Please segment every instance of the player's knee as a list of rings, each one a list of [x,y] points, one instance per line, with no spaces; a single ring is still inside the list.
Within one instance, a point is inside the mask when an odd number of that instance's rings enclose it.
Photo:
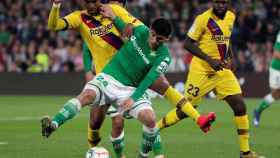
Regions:
[[[156,118],[154,112],[151,110],[143,110],[139,113],[138,118],[143,124],[149,128],[155,128],[156,126]]]
[[[240,101],[236,103],[233,109],[235,116],[242,116],[246,114],[246,106],[244,102],[245,101]]]
[[[82,105],[87,105],[92,103],[95,98],[96,94],[93,90],[84,90],[82,93],[77,96],[77,97],[80,101]]]

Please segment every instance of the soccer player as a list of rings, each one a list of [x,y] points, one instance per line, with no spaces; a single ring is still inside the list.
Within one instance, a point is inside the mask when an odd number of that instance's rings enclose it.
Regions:
[[[88,45],[94,61],[95,61],[95,67],[97,74],[112,57],[115,52],[120,48],[122,44],[122,40],[120,38],[120,34],[109,19],[103,18],[98,14],[98,6],[100,5],[98,0],[87,0],[86,10],[80,11],[76,11],[70,14],[63,18],[59,18],[60,1],[55,1],[50,14],[49,19],[49,28],[53,30],[74,29],[78,30],[81,34],[87,45]],[[175,105],[181,108],[184,113],[188,113],[198,124],[201,129],[206,132],[208,131],[213,120],[213,114],[209,114],[206,116],[200,116],[198,112],[192,108],[191,104],[188,103],[184,97],[173,88],[169,84],[165,78],[162,75],[159,80],[155,82],[157,86],[152,86],[152,89],[165,96]],[[117,14],[118,12],[118,16],[128,23],[133,23],[134,25],[141,24],[138,20],[132,17],[121,7],[114,5],[112,7]],[[91,120],[91,125],[96,126],[100,125],[100,121],[105,117],[99,114],[103,112],[90,113],[93,114],[93,118]],[[91,132],[96,135],[92,138],[98,138],[99,133],[98,129]],[[122,140],[123,137],[118,137],[120,141],[115,141],[121,144],[115,146],[121,146]],[[92,137],[92,134],[88,135]]]
[[[194,56],[191,62],[187,80],[185,87],[185,95],[193,105],[197,105],[203,96],[212,90],[216,93],[218,99],[226,101],[232,109],[234,113],[234,118],[240,145],[240,158],[261,158],[256,153],[251,151],[249,144],[249,123],[245,104],[241,94],[241,89],[237,79],[231,70],[232,64],[231,65],[232,57],[232,51],[230,47],[230,39],[235,19],[235,13],[229,9],[229,0],[213,0],[213,7],[197,16],[193,24],[187,34],[186,41],[186,47]],[[180,109],[175,109],[170,112],[158,122],[159,128],[165,128],[174,124],[186,117],[185,115],[179,115]]]
[[[254,117],[253,122],[254,126],[258,127],[259,126],[261,113],[266,109],[274,102],[280,98],[280,31],[277,36],[276,41],[274,45],[273,59],[272,59],[269,71],[269,83],[271,91],[269,94],[267,94],[258,106],[254,111]]]
[[[114,151],[117,157],[118,158],[124,158],[124,133],[123,128],[124,130],[124,121],[123,117],[119,114],[114,106],[110,106],[109,110],[108,108],[107,115],[111,116],[112,122],[112,126],[111,139]],[[105,117],[100,118],[100,116],[97,116],[93,114],[98,113],[99,110],[104,110],[98,107],[91,107],[90,122],[88,128],[88,141],[89,147],[93,147],[97,146],[101,139],[99,132],[99,130],[103,121]],[[87,82],[91,80],[92,80],[95,75],[93,73],[92,58],[90,50],[87,46],[85,42],[83,45],[83,61],[84,65],[85,77]],[[163,154],[160,135],[158,135],[155,142],[153,146],[153,150],[154,154],[157,158],[164,158]],[[108,1],[101,1],[104,3],[115,4],[117,5],[124,6],[126,2],[126,0],[112,0]]]
[[[166,20],[162,18],[155,20],[152,24],[150,29],[144,25],[140,25],[133,30],[133,35],[123,46],[103,70],[91,81],[87,83],[84,89],[79,96],[68,101],[60,111],[56,114],[52,120],[46,117],[46,118],[42,120],[42,129],[45,136],[49,135],[68,120],[73,118],[80,110],[82,108],[92,103],[96,106],[108,106],[113,103],[115,103],[119,112],[128,114],[139,120],[143,125],[143,140],[140,151],[140,157],[147,157],[152,148],[152,145],[159,131],[156,126],[156,118],[152,108],[151,103],[144,94],[147,89],[161,74],[165,72],[171,60],[168,49],[164,44],[168,40],[171,33],[171,24]],[[125,27],[125,23],[111,11],[108,17],[111,17],[117,27],[122,31]]]
[[[98,9],[100,5],[100,0],[85,0],[86,4],[85,10],[80,11],[76,11],[68,15],[63,18],[59,18],[59,13],[61,2],[60,0],[55,0],[51,11],[49,17],[48,25],[50,29],[56,31],[68,29],[75,29],[80,32],[85,42],[83,51],[86,76],[87,81],[91,80],[95,75],[91,72],[92,68],[91,63],[93,59],[95,63],[95,70],[98,74],[121,46],[122,46],[123,42],[121,38],[121,34],[119,32],[115,27],[110,19],[103,19],[99,13]],[[88,133],[88,141],[91,146],[95,146],[100,141],[99,130],[101,123],[90,121]],[[119,16],[126,22],[132,23],[136,26],[142,23],[136,19],[128,14],[125,9],[117,5],[113,5],[113,9],[117,10],[120,14]],[[102,119],[97,119],[93,117],[101,118],[101,116],[97,115],[92,116],[93,113],[98,113],[94,111],[105,111],[101,108],[92,107],[91,112],[92,120],[97,120],[102,122],[104,119],[104,115]],[[114,151],[117,151],[119,155],[123,156],[122,153],[118,146],[122,143],[119,139],[115,139],[112,143],[117,145],[114,145]],[[112,138],[123,138],[119,136],[121,132],[118,127],[113,127],[114,130],[112,134]],[[115,116],[112,123],[114,125],[118,125],[121,123],[114,123],[117,122],[122,122],[123,119],[119,116]]]

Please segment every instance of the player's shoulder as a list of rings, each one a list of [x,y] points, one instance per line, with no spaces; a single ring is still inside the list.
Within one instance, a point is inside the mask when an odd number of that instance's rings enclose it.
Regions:
[[[202,12],[197,15],[195,19],[197,21],[203,22],[207,22],[208,20],[211,16],[211,9],[209,9],[207,10]]]
[[[235,11],[233,9],[229,9],[227,12],[227,16],[232,19],[235,19],[236,17]]]

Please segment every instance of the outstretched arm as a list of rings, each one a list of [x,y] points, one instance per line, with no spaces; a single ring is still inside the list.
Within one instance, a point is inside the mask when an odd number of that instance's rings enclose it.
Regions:
[[[62,30],[67,28],[67,21],[65,19],[59,18],[59,15],[61,3],[59,2],[54,2],[51,9],[48,20],[48,27],[50,30],[55,31]]]
[[[81,23],[81,11],[77,11],[73,12],[66,16],[62,18],[59,17],[61,3],[57,0],[55,1],[54,1],[52,8],[49,15],[48,22],[48,26],[50,30],[56,31],[69,29],[74,28],[74,29],[79,28],[79,27]]]

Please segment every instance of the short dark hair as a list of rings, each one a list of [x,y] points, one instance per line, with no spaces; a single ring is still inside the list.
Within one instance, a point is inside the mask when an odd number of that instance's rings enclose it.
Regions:
[[[164,18],[158,18],[156,19],[152,22],[151,29],[152,29],[159,35],[166,36],[164,37],[169,37],[171,35],[172,31],[172,26],[170,22],[168,22],[170,21]]]

